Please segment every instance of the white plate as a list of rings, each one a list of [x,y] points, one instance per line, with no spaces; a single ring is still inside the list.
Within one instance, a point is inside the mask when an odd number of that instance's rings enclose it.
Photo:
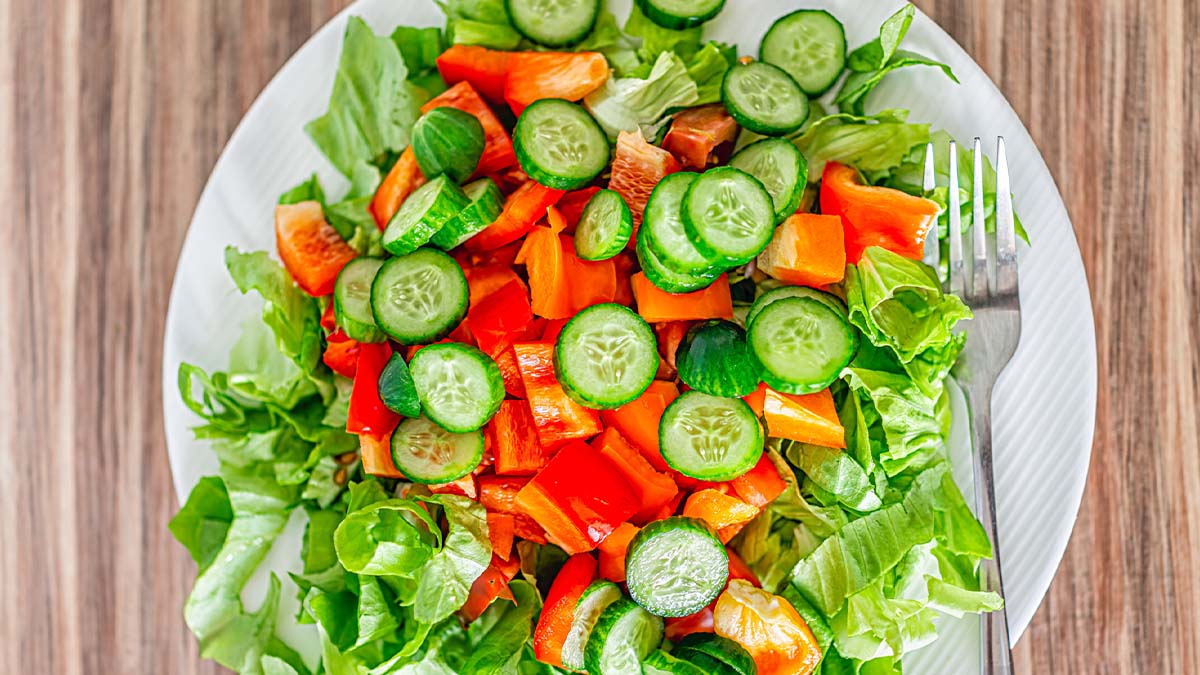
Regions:
[[[962,139],[1002,135],[1007,139],[1017,207],[1034,243],[1021,256],[1021,289],[1024,329],[1020,349],[996,391],[994,420],[999,523],[1012,638],[1015,643],[1029,623],[1052,578],[1069,539],[1086,478],[1093,433],[1097,382],[1093,320],[1086,278],[1072,227],[1055,183],[1032,140],[1007,101],[972,59],[928,17],[918,14],[904,46],[950,64],[963,83],[955,86],[931,68],[906,69],[889,77],[872,100],[872,108],[899,107],[911,109],[913,121],[928,121]],[[361,15],[381,34],[398,25],[442,25],[443,19],[432,0],[360,0],[323,27],[288,61],[255,102],[230,139],[201,196],[180,257],[167,318],[163,370],[165,428],[175,488],[182,500],[200,477],[216,470],[214,457],[188,430],[197,420],[181,403],[175,383],[178,365],[186,361],[210,369],[224,368],[241,322],[257,314],[258,301],[239,295],[225,272],[222,251],[229,243],[246,250],[273,249],[272,209],[278,195],[316,169],[333,190],[344,184],[303,133],[303,123],[325,112],[347,15]],[[967,619],[947,625],[939,642],[910,659],[906,672],[958,674],[977,670],[976,621]],[[738,44],[742,53],[751,55],[773,19],[797,7],[791,0],[755,0],[752,11],[744,11],[744,0],[734,0],[709,28],[709,36]],[[851,46],[868,41],[899,2],[865,3],[860,0],[811,0],[804,5],[828,8],[845,23]],[[295,519],[262,568],[281,570],[297,562],[300,517]],[[315,658],[314,634],[301,627],[285,626],[282,631],[310,658]],[[970,467],[959,457],[957,475],[969,490]],[[630,0],[612,0],[616,15],[624,17]],[[256,607],[262,585],[247,590],[247,603]],[[961,427],[955,454],[963,455]]]

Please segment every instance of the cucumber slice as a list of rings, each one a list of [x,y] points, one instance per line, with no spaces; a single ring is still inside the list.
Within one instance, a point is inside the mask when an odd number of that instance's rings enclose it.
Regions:
[[[547,47],[564,47],[580,42],[592,31],[600,11],[600,0],[505,0],[505,6],[512,24],[524,37]]]
[[[753,467],[761,457],[764,447],[764,433],[758,419],[748,404],[737,398],[716,397],[699,391],[691,390],[682,394],[667,407],[660,421],[659,433],[661,450],[664,460],[676,471],[697,479],[716,482],[730,480],[741,475]]]
[[[736,641],[710,633],[692,633],[682,638],[673,648],[672,653],[678,657],[703,667],[712,675],[757,675],[757,666],[749,652]]]
[[[847,306],[837,297],[832,294],[820,291],[813,288],[801,286],[782,286],[769,290],[754,301],[746,318],[746,325],[749,326],[761,310],[777,300],[790,297],[808,297],[819,301],[836,311],[840,316],[847,317]]]
[[[600,409],[616,408],[635,399],[643,393],[653,380],[659,364],[656,339],[653,330],[639,315],[619,304],[603,303],[584,309],[567,322],[557,339],[555,351],[555,366],[558,379],[567,395],[583,406]]]
[[[424,177],[444,174],[457,185],[464,182],[475,172],[485,146],[485,136],[481,123],[473,114],[452,107],[442,106],[428,111],[414,123],[411,134],[411,143],[415,159]]]
[[[450,332],[466,315],[469,297],[469,291],[464,272],[455,260],[443,252],[426,248],[406,255],[388,260],[379,269],[371,288],[371,307],[377,325],[391,338],[404,345],[421,344],[436,341]]]
[[[451,433],[425,417],[403,419],[391,435],[391,451],[394,464],[409,480],[416,483],[435,484],[451,482],[471,473],[481,462],[484,451],[484,440],[482,432],[478,430],[466,433]]]
[[[515,126],[513,137],[514,149],[521,167],[532,179],[547,187],[562,190],[572,190],[585,186],[597,177],[607,166],[610,156],[610,147],[605,133],[590,114],[582,106],[560,99],[543,99],[533,103],[523,111]]]
[[[491,178],[483,178],[464,186],[464,193],[471,201],[465,208],[452,218],[431,238],[430,243],[437,247],[448,251],[458,246],[493,223],[499,216],[503,208],[504,196]]]
[[[396,256],[406,255],[425,245],[448,222],[468,205],[469,201],[464,192],[445,175],[441,175],[418,188],[404,201],[385,229],[381,243],[386,250]]]
[[[857,351],[858,336],[845,317],[820,300],[809,297],[782,297],[762,307],[749,325],[748,341],[763,366],[762,379],[774,389],[791,394],[807,394],[819,391],[829,386],[849,363]]]
[[[602,189],[590,198],[582,213],[575,232],[574,241],[576,252],[581,259],[593,261],[605,260],[615,256],[625,249],[633,232],[632,213],[622,196],[614,190]]]
[[[733,322],[722,320],[710,320],[693,326],[685,335],[676,352],[676,363],[680,379],[692,389],[715,396],[738,397],[750,394],[758,388],[762,366],[747,343],[745,330]]]
[[[630,542],[626,560],[627,586],[634,601],[653,614],[665,617],[682,617],[698,612],[710,604],[723,590],[728,580],[729,559],[725,547],[702,520],[684,517],[671,517],[648,524]]]
[[[383,261],[376,258],[359,257],[352,260],[343,267],[335,282],[333,302],[336,322],[348,337],[359,342],[374,343],[386,341],[387,335],[376,325],[371,308],[370,297],[372,283]]]
[[[406,363],[401,355],[394,352],[380,374],[377,387],[380,398],[384,405],[393,411],[405,417],[412,418],[420,416],[421,410],[419,399],[413,380]]]
[[[686,293],[700,290],[709,286],[721,275],[722,271],[718,269],[710,273],[697,275],[679,274],[667,269],[650,249],[647,243],[648,237],[644,226],[639,232],[635,249],[640,265],[648,280],[661,290],[672,293]]]
[[[582,671],[585,667],[584,651],[587,642],[597,621],[606,608],[623,597],[620,587],[609,581],[599,579],[586,588],[576,605],[571,627],[563,646],[561,655],[563,666],[574,671]]]
[[[642,665],[643,675],[711,675],[710,671],[704,669],[683,659],[660,650],[651,654],[644,660]]]
[[[726,0],[636,0],[637,6],[647,18],[662,27],[674,30],[682,30],[698,26],[714,18],[723,8]]]
[[[795,131],[801,127],[808,118],[810,110],[808,98],[788,73],[773,65],[759,61],[735,66],[727,72],[722,84],[722,100],[731,116],[743,127],[759,134],[774,136],[781,136]]]
[[[726,260],[729,267],[748,263],[768,245],[773,234],[775,213],[770,195],[757,179],[736,168],[725,166],[706,171],[689,186],[683,202],[682,216],[686,232],[702,255],[713,260]]]
[[[491,357],[474,347],[459,343],[438,343],[421,349],[412,357],[409,367],[422,409],[427,417],[450,432],[463,433],[479,429],[491,419],[499,408],[505,394],[504,384],[498,366]]]
[[[811,97],[817,97],[829,90],[841,75],[845,67],[846,55],[846,42],[844,29],[841,23],[829,13],[823,10],[798,10],[778,19],[766,33],[760,45],[760,60],[779,67],[789,74],[804,93]]]
[[[607,607],[596,622],[585,648],[585,663],[589,675],[629,675],[641,672],[640,662],[660,645],[662,641],[664,628],[662,619],[647,612],[634,601],[623,598]]]
[[[758,141],[739,150],[729,161],[729,165],[744,171],[758,179],[770,194],[775,210],[775,221],[777,225],[797,211],[807,181],[807,162],[804,156],[794,144],[784,139],[770,138]]]
[[[690,186],[699,178],[699,174],[688,172],[679,172],[668,175],[656,185],[647,202],[641,232],[645,232],[646,244],[663,267],[678,275],[706,276],[719,266],[720,260],[708,257],[701,253],[689,237],[683,221],[682,210],[685,197]]]

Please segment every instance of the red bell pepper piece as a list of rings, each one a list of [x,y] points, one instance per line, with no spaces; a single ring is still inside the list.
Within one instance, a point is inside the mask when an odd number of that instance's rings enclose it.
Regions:
[[[599,569],[601,577],[615,583],[624,583],[626,579],[626,571],[625,562],[629,545],[632,539],[641,529],[630,523],[623,523],[598,545]]]
[[[390,434],[399,422],[400,416],[386,407],[379,398],[378,387],[379,376],[392,353],[391,347],[386,343],[364,343],[360,345],[357,369],[352,388],[347,419],[347,431],[352,433],[382,435]]]
[[[335,281],[342,268],[357,255],[338,233],[325,219],[321,204],[314,200],[292,204],[275,206],[275,230],[278,253],[285,267],[300,288],[310,295],[317,297],[332,294]]]
[[[390,432],[380,435],[365,433],[359,435],[360,447],[360,458],[362,462],[364,473],[374,476],[381,477],[403,479],[403,474],[395,467],[390,448]]]
[[[540,342],[556,343],[558,337],[567,323],[570,321],[568,317],[563,319],[557,319],[547,320],[540,338]]]
[[[689,329],[694,325],[694,321],[671,321],[657,324],[654,327],[658,341],[660,355],[672,369],[676,369],[676,353],[679,345]]]
[[[517,116],[530,104],[537,100],[547,98],[559,98],[571,101],[578,101],[604,84],[611,70],[604,55],[597,52],[562,53],[558,52],[524,52],[514,54],[509,61],[505,82],[504,97]]]
[[[336,373],[350,379],[354,379],[357,369],[358,356],[360,347],[358,342],[347,337],[341,329],[337,329],[327,337],[327,347],[323,355],[323,362]]]
[[[496,473],[504,475],[533,475],[544,467],[549,460],[549,454],[543,448],[538,439],[534,419],[527,402],[520,400],[505,400],[489,424],[489,429],[495,440],[494,456]]]
[[[421,107],[421,112],[425,113],[437,107],[452,107],[471,114],[477,118],[483,128],[485,139],[485,146],[474,174],[476,177],[495,172],[517,164],[516,157],[510,136],[495,114],[479,95],[471,83],[464,81],[453,86]]]
[[[505,389],[507,394],[518,399],[526,399],[524,384],[516,358],[516,354],[511,346],[493,356],[501,373]]]
[[[738,127],[721,102],[683,110],[675,115],[670,128],[661,146],[677,157],[683,166],[691,170],[704,170],[708,165],[715,151],[721,144],[733,142],[737,137]]]
[[[599,416],[596,411],[579,405],[567,396],[556,378],[553,361],[554,345],[545,343],[521,343],[514,346],[518,366],[535,423],[539,440],[547,451],[551,451],[574,439],[586,439],[600,432],[601,428]]]
[[[489,512],[515,514],[522,513],[516,506],[516,496],[521,489],[530,482],[530,478],[526,477],[487,475],[479,477],[478,481],[480,494],[479,501]]]
[[[626,306],[631,306],[634,302],[634,298],[631,283],[631,277],[638,265],[630,253],[624,252],[612,258],[617,280],[617,287],[613,302]]]
[[[439,56],[436,60],[437,67],[444,81],[449,85],[454,85],[460,82],[468,82],[481,94],[491,102],[497,104],[504,103],[504,84],[509,61],[513,54],[509,52],[492,50],[477,46],[453,45]]]
[[[499,290],[511,282],[517,282],[527,292],[527,287],[512,268],[512,260],[504,263],[475,266],[463,264],[463,269],[469,288],[469,304],[473,308],[490,295]]]
[[[565,192],[545,187],[533,181],[529,181],[515,191],[507,198],[501,214],[496,221],[464,243],[465,248],[472,251],[482,251],[499,248],[520,238],[530,231],[537,222],[546,215],[547,209],[558,201]]]
[[[755,466],[748,472],[730,481],[729,484],[735,494],[742,500],[755,507],[763,508],[780,496],[787,489],[787,483],[780,475],[778,470],[768,453],[764,453]]]
[[[588,202],[600,189],[599,187],[591,186],[565,193],[556,206],[565,222],[564,233],[574,233],[576,227]]]
[[[670,153],[647,142],[640,131],[632,132],[621,131],[618,135],[611,174],[609,188],[621,194],[629,207],[633,218],[635,236],[640,225],[646,204],[653,189],[666,175],[680,170],[679,164]]]
[[[476,304],[472,304],[469,310],[467,322],[480,350],[490,355],[505,350],[515,342],[524,338],[528,325],[533,319],[530,300],[523,283],[518,280],[513,280],[500,289],[492,293]]]
[[[492,547],[493,554],[506,561],[511,558],[515,528],[514,515],[499,513],[487,513],[487,518],[489,537]]]
[[[336,317],[335,312],[334,303],[331,298],[326,304],[320,320],[320,325],[327,333],[331,333],[337,329]]]
[[[765,393],[768,388],[765,383],[760,383],[758,389],[750,394],[742,397],[743,401],[747,403],[757,416],[761,418],[764,412],[765,398]]]
[[[848,264],[857,264],[868,246],[880,246],[906,257],[919,260],[923,257],[925,237],[937,223],[939,208],[935,202],[890,188],[864,185],[856,169],[830,161],[823,172],[820,193],[820,204],[822,214],[841,216]]]
[[[405,199],[415,190],[426,182],[426,178],[422,174],[416,161],[414,152],[410,146],[404,150],[377,189],[370,205],[370,210],[380,230],[384,230]]]
[[[461,616],[468,622],[473,621],[479,617],[496,598],[503,598],[510,601],[515,601],[510,589],[509,584],[515,573],[509,575],[508,570],[512,568],[507,565],[500,566],[494,563],[499,562],[493,555],[493,561],[473,583],[466,602],[460,611]]]
[[[638,449],[653,468],[659,471],[668,471],[669,467],[661,455],[658,430],[662,415],[666,408],[679,394],[678,390],[672,382],[654,381],[638,399],[616,409],[602,411],[601,416],[605,424],[618,430],[622,436]]]
[[[550,587],[535,629],[533,639],[535,656],[538,660],[559,668],[563,667],[561,653],[572,624],[576,606],[584,591],[596,578],[597,562],[590,554],[579,554],[571,557],[561,568]]]
[[[472,499],[476,499],[478,495],[478,490],[476,481],[476,477],[472,474],[467,475],[448,483],[432,484],[427,485],[431,493],[438,494],[452,494],[466,497]]]
[[[487,268],[496,266],[509,268],[513,265],[515,258],[524,242],[516,241],[497,248],[484,250],[469,250],[461,246],[454,249],[451,254],[466,272],[467,268]],[[490,290],[498,288],[506,282],[496,281]]]
[[[642,455],[625,440],[615,428],[609,428],[593,441],[592,445],[598,452],[610,460],[621,472],[633,488],[637,495],[640,508],[631,519],[632,523],[643,524],[648,522],[678,494],[678,487],[670,475],[656,471]]]

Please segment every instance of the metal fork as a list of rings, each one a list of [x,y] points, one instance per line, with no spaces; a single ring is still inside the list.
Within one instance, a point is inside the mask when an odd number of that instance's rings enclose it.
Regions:
[[[984,203],[984,158],[980,138],[975,138],[972,208],[972,256],[965,260],[962,237],[957,145],[951,141],[949,161],[949,252],[947,290],[964,298],[974,314],[967,343],[953,375],[964,390],[971,412],[976,512],[993,546],[993,559],[981,561],[980,573],[982,587],[1004,596],[1001,575],[1001,556],[996,524],[991,417],[991,396],[995,382],[1015,352],[1020,336],[1020,314],[1016,246],[1009,173],[1003,137],[998,139],[996,157],[996,185],[994,279],[989,276],[989,252]],[[983,614],[981,621],[981,672],[990,675],[1011,675],[1013,666],[1006,615],[1005,609]],[[926,149],[924,186],[927,191],[935,188],[934,153],[932,143]],[[938,270],[939,247],[936,236],[927,238],[925,261]]]

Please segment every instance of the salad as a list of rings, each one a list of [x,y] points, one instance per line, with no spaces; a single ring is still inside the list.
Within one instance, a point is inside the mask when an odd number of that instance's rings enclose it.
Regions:
[[[940,617],[996,610],[1001,598],[980,589],[976,568],[992,547],[949,474],[947,378],[967,337],[954,327],[971,313],[920,260],[927,240],[945,235],[946,166],[933,192],[921,188],[927,142],[948,153],[949,135],[909,121],[906,110],[868,111],[873,89],[895,69],[942,64],[900,47],[916,10],[906,4],[882,25],[877,38],[848,51],[842,23],[824,10],[801,9],[766,23],[759,51],[747,56],[702,34],[725,0],[639,0],[622,25],[599,0],[445,0],[446,29],[400,27],[387,36],[350,17],[328,109],[305,129],[348,186],[336,199],[314,175],[278,198],[275,252],[226,250],[227,269],[240,291],[262,296],[262,314],[246,324],[223,372],[180,366],[180,392],[221,463],[219,474],[201,479],[169,526],[200,568],[183,613],[204,655],[243,675],[521,674],[776,675],[901,673],[903,656],[935,640]],[[304,523],[303,548],[286,580],[274,574],[257,610],[243,605],[241,592],[292,519]],[[276,628],[291,621],[313,626],[311,644],[287,644]],[[281,611],[285,593],[296,598],[296,613]]]

